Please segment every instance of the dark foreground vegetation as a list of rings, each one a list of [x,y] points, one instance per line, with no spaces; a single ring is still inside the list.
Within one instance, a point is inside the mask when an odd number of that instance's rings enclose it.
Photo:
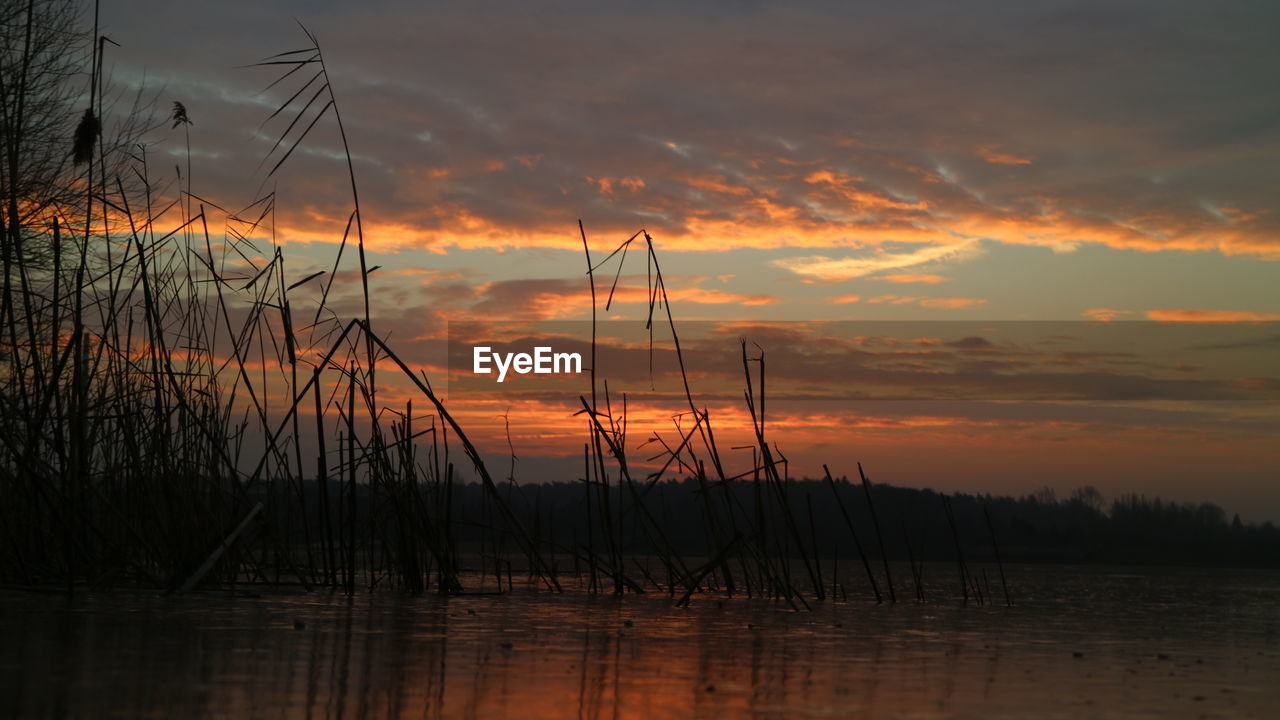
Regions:
[[[340,133],[351,193],[350,215],[332,231],[336,250],[331,269],[298,276],[274,241],[277,192],[259,192],[237,210],[225,210],[193,190],[188,109],[180,100],[159,120],[145,100],[122,104],[102,71],[112,46],[69,0],[3,1],[0,58],[0,191],[4,205],[0,315],[0,584],[67,589],[137,586],[172,592],[233,583],[464,593],[463,569],[474,562],[508,588],[517,574],[553,592],[571,572],[595,592],[668,594],[679,603],[706,591],[774,598],[799,608],[832,596],[890,601],[920,598],[924,561],[954,563],[954,596],[962,601],[1008,601],[1003,562],[1028,559],[1275,564],[1276,530],[1227,525],[1221,511],[1122,498],[1106,515],[1087,493],[1067,503],[944,495],[873,485],[864,477],[796,482],[766,426],[766,356],[742,348],[744,399],[754,434],[750,467],[730,468],[722,461],[713,418],[684,378],[685,410],[677,433],[658,439],[660,469],[636,471],[629,456],[626,399],[613,396],[592,352],[590,386],[581,397],[583,474],[573,483],[522,486],[491,470],[423,373],[407,364],[375,326],[359,196],[339,109],[317,38],[261,62],[267,88],[284,99],[265,125],[277,135],[256,178],[265,189],[316,125],[331,122]],[[669,331],[683,378],[684,360],[653,241],[642,229],[600,258],[579,225],[593,310],[608,308],[629,249],[646,257],[649,323]],[[152,165],[151,138],[164,134],[189,149],[177,168]],[[865,583],[850,589],[839,579],[852,568]],[[891,560],[907,560],[910,575],[894,577]]]

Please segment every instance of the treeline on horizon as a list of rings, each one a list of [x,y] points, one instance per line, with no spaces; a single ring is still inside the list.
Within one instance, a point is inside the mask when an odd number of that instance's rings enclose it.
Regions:
[[[956,493],[878,484],[868,486],[876,519],[860,484],[843,477],[833,481],[801,479],[785,483],[790,505],[814,526],[802,529],[804,544],[817,548],[815,555],[853,567],[860,560],[843,514],[847,513],[870,561],[880,561],[880,541],[890,561],[955,563],[958,551],[968,562],[995,563],[997,546],[1003,562],[1243,567],[1280,567],[1280,531],[1273,523],[1247,524],[1214,503],[1180,503],[1131,493],[1109,501],[1093,486],[1079,487],[1063,500],[1049,487],[1018,497]],[[644,512],[661,522],[663,535],[678,552],[694,557],[710,557],[717,550],[708,515],[729,506],[738,508],[743,522],[755,521],[767,526],[778,522],[769,498],[757,504],[759,487],[748,479],[703,486],[697,479],[689,478],[654,483],[643,495]],[[601,540],[604,523],[588,509],[601,506],[582,482],[506,483],[499,484],[508,505],[527,530],[554,553],[556,547],[579,547]],[[495,558],[515,548],[500,548],[492,532],[497,518],[483,487],[478,482],[455,485],[450,515],[457,542],[464,550]],[[615,486],[616,522],[622,551],[641,556],[655,551],[649,533],[641,532],[638,503]],[[356,516],[364,518],[369,489],[358,487]],[[955,524],[954,536],[944,508],[944,496],[950,502]],[[781,551],[798,555],[784,534]],[[305,492],[315,494],[319,486],[309,480]],[[334,480],[329,491],[334,497],[342,490]],[[712,508],[703,501],[707,493],[713,494]],[[313,514],[312,523],[321,524],[322,517]]]

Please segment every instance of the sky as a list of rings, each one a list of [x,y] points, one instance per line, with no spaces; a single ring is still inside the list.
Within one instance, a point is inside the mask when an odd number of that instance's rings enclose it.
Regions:
[[[535,339],[546,321],[582,321],[591,311],[579,219],[597,262],[642,227],[652,237],[675,319],[700,325],[690,362],[700,397],[729,436],[750,434],[743,404],[739,336],[764,352],[780,381],[771,391],[770,437],[793,458],[796,474],[849,471],[859,459],[884,483],[1012,494],[1096,484],[1108,498],[1131,492],[1219,503],[1248,520],[1280,520],[1276,360],[1280,359],[1280,220],[1275,199],[1280,188],[1280,8],[1264,2],[897,2],[704,3],[226,2],[214,8],[142,0],[103,7],[112,82],[123,94],[142,87],[163,115],[174,100],[186,105],[192,126],[156,129],[147,148],[155,167],[188,166],[195,194],[225,209],[240,208],[274,190],[270,239],[285,248],[292,280],[329,268],[353,204],[336,118],[327,114],[274,175],[272,147],[302,103],[264,123],[309,77],[304,71],[267,90],[283,68],[245,66],[310,44],[299,23],[318,37],[352,157],[363,212],[376,326],[415,366],[450,377],[439,344],[450,323],[482,322],[480,337]],[[523,478],[561,477],[581,463],[580,385],[488,387],[453,383],[449,397],[489,453],[505,454],[508,427]],[[649,375],[647,350],[630,343],[612,366],[615,391],[631,391],[635,445],[655,432],[673,435],[683,395],[657,388],[674,377],[669,351]],[[649,297],[645,250],[639,241],[601,268],[600,284],[620,283],[604,319],[644,321]],[[358,284],[349,272],[338,285],[339,306],[355,312]],[[1192,323],[1181,335],[1155,335],[1168,323]],[[1130,328],[1099,335],[1098,322]],[[561,336],[580,343],[584,325]]]

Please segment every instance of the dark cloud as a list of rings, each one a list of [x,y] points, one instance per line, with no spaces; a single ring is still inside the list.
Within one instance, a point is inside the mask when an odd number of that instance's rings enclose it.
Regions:
[[[1270,335],[1231,342],[1205,343],[1194,346],[1194,349],[1209,350],[1241,350],[1264,349],[1280,349],[1280,335]]]
[[[108,13],[127,74],[148,66],[193,113],[193,147],[203,155],[197,178],[225,194],[242,193],[271,140],[252,131],[285,94],[254,95],[271,73],[227,68],[293,46],[302,38],[288,18],[298,16],[323,42],[369,212],[402,242],[513,243],[532,238],[572,244],[572,219],[583,215],[598,229],[623,232],[642,225],[693,243],[831,245],[901,239],[936,242],[962,237],[1051,244],[1094,241],[1148,249],[1175,247],[1275,254],[1278,218],[1270,211],[1280,178],[1274,161],[1280,149],[1274,88],[1280,56],[1271,36],[1278,12],[1265,4],[1214,8],[1194,3],[918,3],[886,7],[864,3],[718,4],[702,7],[566,3],[534,9],[519,4],[389,3],[374,5],[233,3],[198,24],[171,5],[136,4]],[[336,134],[324,123],[280,180],[295,227],[346,217],[347,200]]]
[[[949,347],[965,350],[986,349],[994,347],[992,343],[984,338],[979,336],[968,336],[958,340],[952,341],[945,344]]]
[[[762,324],[678,323],[683,365],[701,396],[738,397],[745,385],[742,352],[744,340],[751,373],[759,372],[758,358],[765,357],[770,398],[794,399],[823,396],[834,399],[943,400],[982,402],[1194,403],[1231,401],[1275,408],[1280,396],[1280,383],[1273,371],[1260,373],[1240,357],[1206,356],[1207,362],[1196,366],[1170,360],[1158,343],[1137,349],[1109,328],[1080,325],[1088,331],[1078,350],[1056,344],[1041,349],[1025,327],[1016,341],[1007,330],[998,342],[965,333],[972,324],[958,323],[953,335],[933,338],[922,347],[915,323],[896,323],[897,335],[860,336],[851,324]],[[651,337],[643,322],[603,322],[598,326],[597,375],[619,387],[680,394],[682,365],[668,328],[659,325]],[[537,344],[590,357],[591,322],[572,321],[537,324],[503,321],[494,314],[476,313],[490,320],[452,328],[454,366],[471,389],[492,390],[491,379],[466,378],[472,345],[485,344],[500,352],[530,352]],[[541,376],[506,385],[504,392],[540,391],[551,381]],[[500,296],[513,303],[523,286],[512,285]],[[561,378],[554,384],[578,386],[578,380]],[[1043,332],[1058,332],[1060,324],[1045,324]]]

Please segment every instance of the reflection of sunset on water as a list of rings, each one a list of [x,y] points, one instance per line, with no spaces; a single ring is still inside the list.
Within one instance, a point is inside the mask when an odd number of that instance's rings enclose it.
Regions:
[[[1167,716],[1199,711],[1215,716],[1265,717],[1275,692],[1258,692],[1257,680],[1280,672],[1277,656],[1260,623],[1270,616],[1265,593],[1277,591],[1274,574],[1223,586],[1194,571],[1157,571],[1148,575],[1081,567],[1017,568],[1014,592],[1026,600],[1014,608],[836,603],[799,615],[759,600],[709,598],[674,612],[665,597],[593,598],[571,593],[408,600],[375,596],[350,603],[311,596],[261,598],[206,597],[175,605],[142,598],[94,598],[53,626],[45,619],[19,625],[6,610],[0,628],[18,645],[53,636],[57,642],[32,648],[32,661],[10,679],[36,691],[56,679],[95,698],[60,705],[72,717],[95,717],[95,707],[113,707],[135,717],[410,718],[612,719],[1007,715],[1028,718],[1092,715],[1117,706]],[[1152,577],[1173,588],[1213,587],[1198,600],[1154,609],[1133,604],[1148,594]],[[48,714],[54,697],[22,706],[33,717]],[[82,658],[81,672],[66,677],[67,658]],[[941,579],[944,566],[928,570]]]

